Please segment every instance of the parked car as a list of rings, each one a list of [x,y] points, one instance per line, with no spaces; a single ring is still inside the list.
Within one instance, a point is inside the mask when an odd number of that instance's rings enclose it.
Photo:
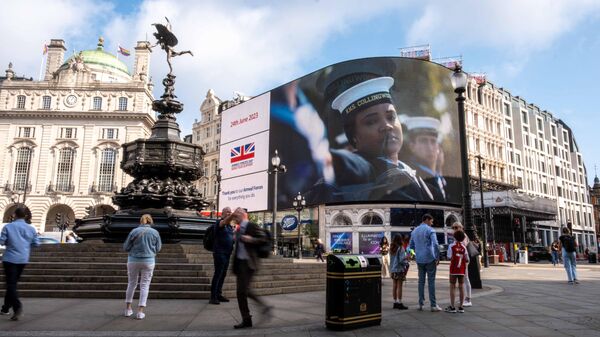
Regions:
[[[43,236],[39,236],[38,239],[41,245],[42,244],[58,244],[60,243],[59,240],[55,239],[55,238]]]
[[[534,262],[541,261],[545,260],[552,261],[551,253],[550,253],[548,248],[543,246],[529,246],[528,249],[528,260]]]

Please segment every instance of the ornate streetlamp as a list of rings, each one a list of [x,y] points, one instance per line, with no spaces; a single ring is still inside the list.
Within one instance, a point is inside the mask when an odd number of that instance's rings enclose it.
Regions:
[[[463,72],[461,66],[457,64],[451,77],[451,82],[457,96],[456,100],[458,107],[460,147],[461,154],[462,176],[463,204],[463,219],[465,231],[471,241],[474,241],[477,236],[473,221],[471,195],[469,175],[469,166],[467,142],[465,112],[465,98],[464,94],[466,90],[467,82],[468,78],[467,74]],[[482,287],[478,263],[469,263],[469,279],[473,288],[479,289]]]
[[[298,259],[302,259],[302,253],[301,232],[301,213],[303,209],[304,209],[306,205],[306,201],[304,197],[302,196],[300,192],[299,191],[297,195],[293,200],[293,206],[298,213],[298,223],[297,227],[298,235]]]
[[[487,248],[488,235],[487,230],[487,216],[485,211],[484,202],[483,187],[482,174],[482,170],[485,170],[485,163],[482,163],[482,159],[483,159],[481,155],[477,155],[476,157],[478,160],[479,185],[480,189],[481,211],[482,226],[483,232],[482,252],[483,254],[484,267],[487,268],[489,267]]]
[[[272,236],[274,241],[273,246],[275,256],[278,254],[278,245],[277,226],[276,222],[277,212],[277,193],[278,174],[287,172],[285,165],[281,164],[281,159],[278,155],[278,151],[276,148],[274,155],[271,159],[271,169],[268,174],[274,174],[273,202],[272,217],[273,217],[272,226]]]

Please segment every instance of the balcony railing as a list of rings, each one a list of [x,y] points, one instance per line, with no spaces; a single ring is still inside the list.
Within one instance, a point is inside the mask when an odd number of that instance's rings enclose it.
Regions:
[[[30,193],[32,189],[32,185],[28,183],[24,189],[23,186],[16,186],[13,184],[8,183],[4,185],[4,192],[7,193],[22,193],[26,191],[28,193]]]
[[[75,186],[70,184],[49,184],[47,187],[47,192],[50,193],[73,193],[75,189]]]
[[[95,194],[112,194],[117,192],[119,188],[115,185],[106,186],[97,186],[95,183],[90,186],[90,193]]]

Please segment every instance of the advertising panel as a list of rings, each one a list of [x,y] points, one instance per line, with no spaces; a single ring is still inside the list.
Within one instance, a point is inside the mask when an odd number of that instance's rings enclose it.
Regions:
[[[225,207],[230,207],[234,209],[238,207],[243,207],[248,209],[248,211],[255,211],[267,209],[268,181],[268,172],[259,172],[252,174],[246,175],[224,180],[221,181],[221,190],[219,203],[221,209]]]
[[[253,135],[221,145],[220,149],[219,158],[222,179],[226,179],[247,174],[268,170],[269,160],[269,133],[266,131],[261,133]]]
[[[220,144],[225,144],[235,140],[243,138],[269,129],[269,113],[270,93],[268,92],[222,112],[221,129],[222,130]]]
[[[289,169],[278,181],[278,208],[290,208],[295,195],[300,191],[310,205],[353,202],[402,202],[458,205],[462,203],[458,116],[455,97],[450,80],[452,71],[435,63],[411,58],[370,58],[349,61],[329,66],[271,91],[270,114],[270,154],[277,150],[282,162]]]
[[[439,209],[408,208],[390,208],[390,226],[397,226],[416,227],[420,225],[422,221],[422,216],[427,213],[431,215],[434,219],[433,227],[444,227],[444,211]]]
[[[352,232],[339,232],[335,233],[330,233],[331,237],[330,246],[332,251],[348,252],[352,252]]]
[[[380,254],[380,244],[382,237],[383,239],[384,234],[383,232],[359,232],[359,254]]]

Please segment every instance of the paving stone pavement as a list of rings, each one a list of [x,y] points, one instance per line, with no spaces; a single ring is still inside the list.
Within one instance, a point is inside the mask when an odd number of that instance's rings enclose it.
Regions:
[[[325,291],[318,292],[265,296],[265,300],[276,308],[269,321],[255,314],[255,328],[246,330],[235,330],[231,327],[240,321],[236,301],[211,306],[204,300],[149,300],[146,319],[141,321],[121,316],[124,305],[122,301],[95,299],[71,299],[23,298],[25,316],[18,322],[9,321],[7,316],[0,317],[0,336],[93,336],[279,336],[292,337],[345,336],[385,337],[398,336],[505,336],[509,337],[530,336],[600,336],[600,265],[579,264],[580,285],[567,285],[564,268],[546,264],[518,265],[493,266],[483,271],[484,289],[474,291],[474,305],[463,314],[420,312],[416,310],[417,298],[416,268],[411,268],[404,290],[404,301],[411,309],[406,311],[392,310],[391,279],[383,280],[383,317],[381,326],[341,332],[328,331],[324,326],[325,310]],[[439,269],[436,294],[440,306],[448,305],[447,264],[442,264]]]

